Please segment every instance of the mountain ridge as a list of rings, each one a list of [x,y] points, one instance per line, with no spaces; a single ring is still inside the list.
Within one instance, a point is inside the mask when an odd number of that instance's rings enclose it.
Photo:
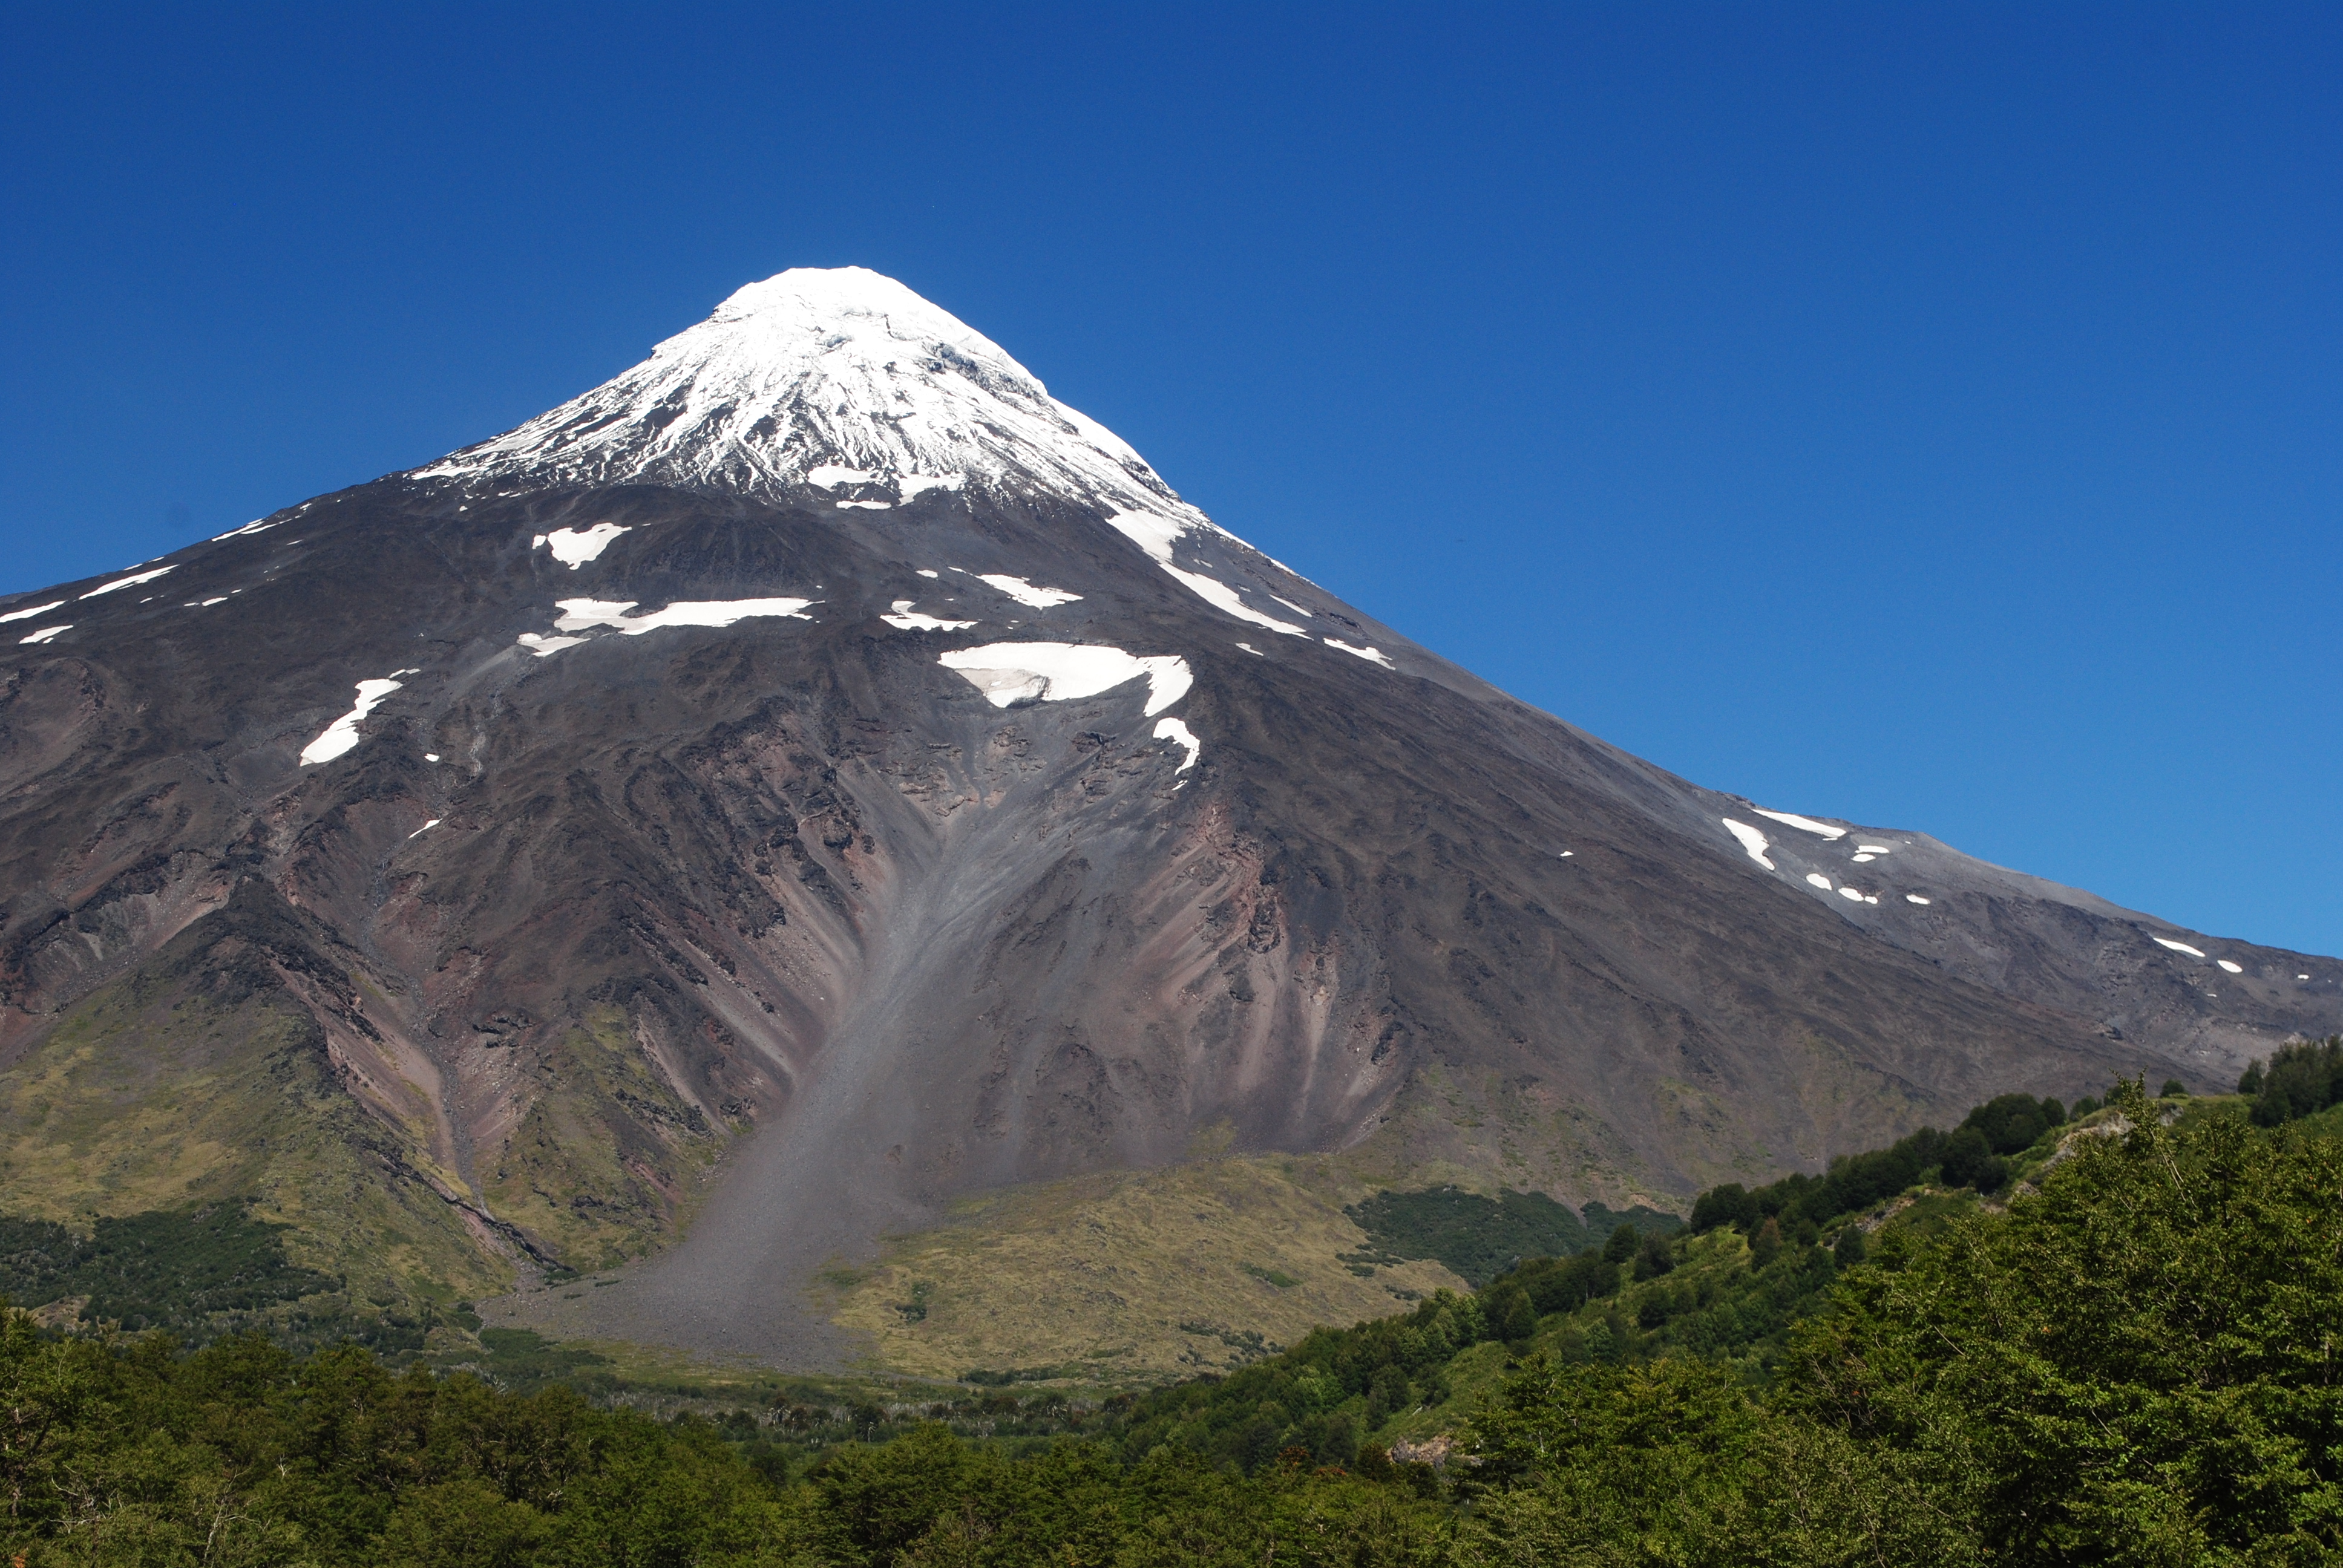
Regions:
[[[800,307],[820,288],[790,272],[749,302],[778,310],[787,353],[731,367],[775,400],[749,409],[673,351],[464,454],[290,508],[133,570],[8,600],[20,626],[0,699],[0,1138],[51,1175],[39,1201],[80,1211],[142,1182],[294,1181],[261,1133],[211,1160],[108,1142],[106,1128],[202,1120],[183,1060],[241,1063],[204,1081],[268,1082],[260,1040],[296,1039],[368,1135],[370,1180],[404,1195],[348,1241],[386,1292],[659,1256],[588,1301],[606,1332],[789,1361],[843,1353],[799,1303],[814,1269],[937,1221],[955,1195],[1187,1158],[1202,1129],[1226,1126],[1237,1153],[1335,1153],[1386,1185],[1422,1172],[1624,1207],[1794,1167],[2006,1089],[2071,1096],[2131,1072],[2223,1082],[2284,1038],[2343,1027],[2343,965],[2201,935],[1963,855],[1920,833],[1819,820],[1691,783],[1526,706],[1270,560],[1124,462],[980,334],[870,302],[875,274],[844,278],[835,332]],[[894,423],[808,413],[808,354],[863,390],[945,407],[924,446]],[[892,357],[894,322],[918,317],[912,345],[958,355]]]

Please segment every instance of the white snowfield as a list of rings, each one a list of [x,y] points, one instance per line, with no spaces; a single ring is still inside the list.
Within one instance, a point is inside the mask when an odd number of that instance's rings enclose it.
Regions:
[[[1322,639],[1328,646],[1380,665],[1386,668],[1395,668],[1394,661],[1373,647],[1356,647],[1340,639],[1329,637]]]
[[[19,639],[19,645],[40,645],[71,628],[71,623],[37,629]]]
[[[767,598],[729,601],[677,601],[658,611],[639,616],[628,615],[636,601],[602,601],[585,598],[556,601],[562,614],[556,623],[558,631],[569,632],[596,628],[608,628],[631,636],[671,627],[726,628],[749,618],[812,618],[801,613],[817,600],[800,598]]]
[[[575,570],[598,558],[610,543],[631,528],[605,521],[597,523],[583,531],[564,528],[534,537],[532,548],[548,548],[555,558]]]
[[[1234,588],[1208,575],[1181,568],[1172,561],[1174,544],[1198,524],[1226,535],[1192,508],[1184,508],[1193,516],[1192,521],[1145,509],[1118,511],[1108,518],[1109,524],[1138,545],[1162,570],[1200,597],[1229,615],[1284,635],[1308,638],[1307,630],[1245,605]]]
[[[1020,603],[1037,608],[1048,608],[1061,604],[1079,601],[1083,596],[1056,588],[1036,586],[1023,578],[1003,574],[970,574]]]
[[[2207,956],[2204,951],[2191,945],[2172,940],[2158,937],[2152,939],[2166,949],[2197,958],[2202,959]]]
[[[104,584],[80,596],[85,600],[154,580],[176,569],[175,566],[166,566],[119,578]]]
[[[355,747],[361,738],[357,727],[361,720],[388,695],[403,687],[401,677],[420,673],[416,668],[395,670],[390,677],[357,682],[357,702],[351,710],[337,719],[299,754],[301,767],[320,764],[342,756]]]
[[[679,601],[642,616],[629,615],[637,601],[607,601],[580,598],[556,601],[561,614],[555,623],[558,633],[573,634],[605,628],[633,636],[669,627],[727,628],[742,619],[759,618],[812,618],[800,613],[819,600],[797,598],[771,598],[729,601]],[[523,633],[516,639],[518,646],[541,658],[590,639],[583,636]]]
[[[1107,509],[1143,507],[1203,523],[1132,449],[1103,427],[1053,399],[1041,382],[997,345],[894,280],[860,267],[793,269],[737,290],[705,321],[658,345],[644,363],[505,434],[412,472],[415,477],[498,481],[531,487],[639,481],[729,487],[784,499],[809,487],[891,484],[899,501],[971,485],[1010,495],[1051,492]]]
[[[2231,960],[2224,959],[2216,960],[2218,968],[2231,974],[2240,974],[2244,973],[2243,967]]]
[[[1753,808],[1756,814],[1769,819],[1834,840],[1845,836],[1846,829],[1824,823],[1799,815]]]
[[[280,525],[263,519],[256,519],[245,525],[215,537],[209,542],[221,542],[255,534]]]
[[[892,613],[881,617],[882,621],[903,630],[948,630],[963,629],[980,624],[974,620],[947,619],[916,612],[912,599],[892,601]]]
[[[1761,831],[1749,825],[1729,819],[1721,819],[1723,824],[1741,844],[1751,859],[1765,869],[1775,869],[1775,863],[1767,857],[1768,840]]]
[[[58,600],[14,611],[0,615],[0,624],[27,619],[62,607],[67,601]]]
[[[1180,656],[1135,656],[1111,647],[1046,642],[1012,642],[946,651],[938,657],[940,664],[956,671],[1001,709],[1028,700],[1071,700],[1096,695],[1143,677],[1151,688],[1143,714],[1151,718],[1176,703],[1192,686],[1192,672]]]
[[[1186,756],[1174,773],[1185,773],[1195,765],[1201,752],[1201,743],[1182,720],[1166,716],[1159,719],[1151,734],[1155,739],[1172,739],[1184,749]]]

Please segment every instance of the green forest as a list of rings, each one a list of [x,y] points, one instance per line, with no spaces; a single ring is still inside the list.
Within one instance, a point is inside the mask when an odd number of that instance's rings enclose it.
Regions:
[[[1679,1231],[1625,1218],[1565,1256],[1473,1255],[1480,1285],[1373,1322],[1328,1329],[1230,1374],[1086,1403],[1061,1392],[972,1389],[921,1403],[776,1396],[762,1408],[657,1415],[598,1394],[591,1357],[508,1334],[477,1372],[384,1362],[376,1348],[228,1332],[191,1350],[169,1331],[61,1332],[14,1311],[0,1330],[0,1552],[20,1564],[910,1565],[2320,1563],[2343,1556],[2343,1168],[2331,1048],[2310,1046],[2258,1070],[2238,1097],[2191,1101],[2123,1085],[2105,1108],[2002,1097],[1946,1134],[1926,1131],[1809,1178],[1704,1193]],[[206,1266],[123,1230],[86,1240],[22,1228],[5,1237],[9,1278],[67,1282],[167,1324],[169,1269],[218,1309],[258,1306],[300,1287],[260,1229],[227,1211],[213,1223],[226,1262]],[[1448,1245],[1469,1204],[1383,1204],[1383,1245],[1414,1232]],[[1503,1238],[1568,1231],[1535,1203],[1484,1199]]]

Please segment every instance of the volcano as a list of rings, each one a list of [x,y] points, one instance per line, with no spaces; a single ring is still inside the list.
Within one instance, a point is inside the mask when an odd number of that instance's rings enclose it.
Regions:
[[[745,287],[629,371],[508,433],[420,467],[301,503],[163,558],[0,604],[0,1154],[15,1208],[86,1214],[248,1194],[380,1302],[628,1263],[579,1311],[598,1333],[809,1366],[835,1362],[843,1342],[803,1301],[815,1270],[938,1221],[955,1199],[1090,1171],[1172,1166],[1201,1145],[1260,1154],[1363,1151],[1405,1178],[1676,1209],[1700,1186],[1804,1169],[2007,1090],[2069,1096],[2132,1075],[2217,1088],[2283,1040],[2343,1030],[2343,963],[2196,932],[1963,854],[1917,830],[1824,819],[1685,781],[1507,696],[1230,535],[993,343],[894,281],[855,268],[791,271]]]

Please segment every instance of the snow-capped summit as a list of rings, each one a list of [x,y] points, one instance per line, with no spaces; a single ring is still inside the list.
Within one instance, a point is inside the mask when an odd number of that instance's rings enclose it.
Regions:
[[[1042,383],[999,346],[895,280],[861,267],[791,269],[737,290],[705,321],[659,344],[643,364],[505,434],[415,471],[413,477],[484,480],[501,487],[649,482],[799,498],[809,487],[848,507],[891,507],[930,490],[1047,491],[1107,509],[1166,514],[1184,524],[1202,521],[1118,436],[1051,397]]]

